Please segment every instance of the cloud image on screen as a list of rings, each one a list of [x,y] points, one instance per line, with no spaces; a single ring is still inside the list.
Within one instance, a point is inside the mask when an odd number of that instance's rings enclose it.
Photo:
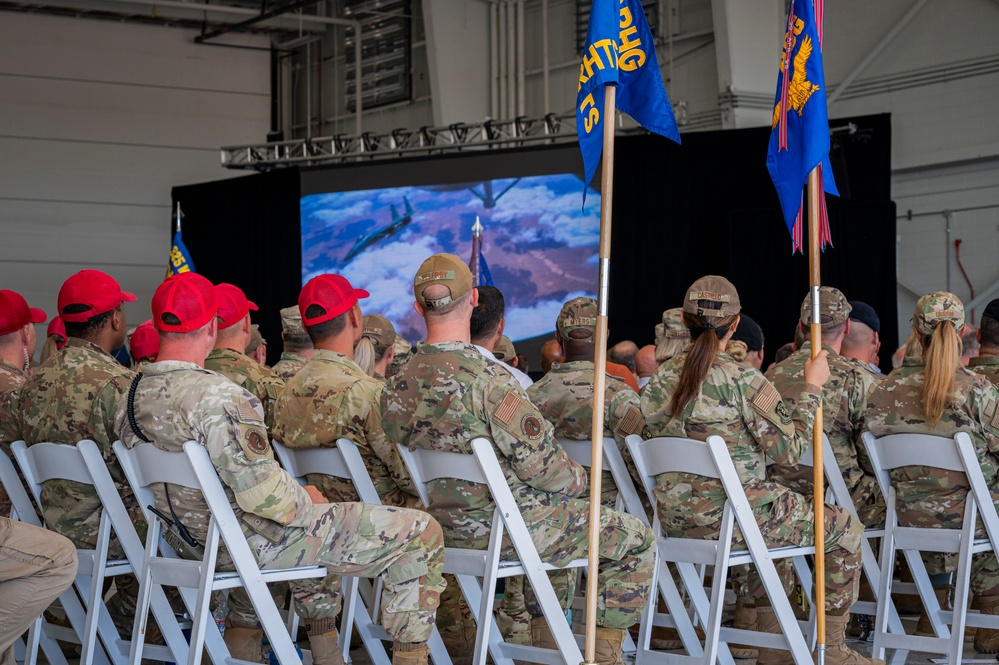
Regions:
[[[502,291],[506,305],[506,334],[516,341],[552,332],[562,303],[579,295],[595,296],[598,278],[599,192],[589,189],[583,210],[580,178],[571,173],[420,187],[399,187],[309,195],[301,198],[303,284],[317,274],[340,273],[356,287],[368,290],[372,296],[361,303],[363,313],[380,313],[392,321],[398,333],[413,343],[426,337],[424,322],[413,309],[413,279],[423,260],[437,252],[455,253],[467,263],[472,255],[472,228],[478,216],[484,229],[482,253],[488,264],[494,285]]]

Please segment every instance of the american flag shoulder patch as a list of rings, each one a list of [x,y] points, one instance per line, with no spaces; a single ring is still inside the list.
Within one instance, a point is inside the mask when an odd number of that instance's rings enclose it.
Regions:
[[[994,411],[993,415],[990,422],[991,427],[995,429],[999,430],[999,402],[994,402],[992,407]]]
[[[506,425],[509,425],[515,414],[520,406],[522,401],[519,396],[512,392],[507,394],[494,413],[495,418]]]
[[[779,394],[772,384],[768,383],[757,392],[753,399],[752,404],[761,411],[768,412],[777,401],[781,399]]]
[[[643,427],[641,411],[633,406],[629,406],[628,410],[622,420],[620,426],[621,430],[627,434],[641,434]]]

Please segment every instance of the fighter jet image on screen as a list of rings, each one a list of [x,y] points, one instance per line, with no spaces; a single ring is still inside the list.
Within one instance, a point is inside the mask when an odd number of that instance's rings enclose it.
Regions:
[[[403,197],[405,209],[405,215],[399,214],[394,204],[390,206],[392,220],[390,224],[384,227],[376,229],[356,240],[354,245],[345,256],[342,265],[346,265],[366,249],[396,234],[411,223],[414,210],[411,206],[407,197]]]

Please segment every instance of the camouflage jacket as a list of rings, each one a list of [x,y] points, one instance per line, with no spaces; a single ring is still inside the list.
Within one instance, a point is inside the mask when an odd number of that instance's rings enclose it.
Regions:
[[[441,450],[471,454],[471,440],[480,436],[490,439],[514,495],[524,510],[532,509],[532,518],[539,519],[558,508],[560,495],[579,496],[587,487],[587,471],[567,456],[554,439],[553,428],[530,401],[520,385],[497,363],[484,358],[471,344],[460,342],[442,342],[437,344],[419,343],[417,352],[391,381],[391,387],[382,394],[383,427],[388,438],[413,448]],[[494,505],[484,485],[444,478],[430,482],[431,503],[428,510],[443,526],[446,539],[488,533],[491,527]]]
[[[0,446],[5,454],[11,456],[10,444],[19,438],[14,415],[12,408],[16,402],[16,394],[27,378],[22,369],[5,360],[0,359]]]
[[[357,445],[376,489],[384,504],[399,506],[415,505],[416,491],[394,443],[387,439],[381,425],[380,400],[384,384],[368,375],[351,359],[333,351],[316,349],[312,359],[287,384],[276,404],[272,437],[290,448],[304,448],[335,447],[336,439],[345,438]],[[308,481],[318,487],[331,502],[359,501],[351,482],[319,474],[309,474]]]
[[[270,429],[273,425],[274,405],[285,383],[269,369],[256,362],[244,354],[228,349],[214,349],[205,360],[205,368],[224,376],[253,394],[260,400],[264,409],[266,426]]]
[[[686,354],[663,363],[647,385],[641,397],[641,408],[646,420],[645,438],[664,436],[705,440],[712,435],[720,435],[725,441],[750,503],[757,510],[764,509],[792,490],[766,477],[766,457],[781,465],[795,465],[811,443],[811,431],[821,392],[819,387],[809,384],[803,386],[793,411],[787,408],[776,389],[757,369],[737,362],[728,353],[718,352],[699,393],[679,415],[670,412],[670,399],[677,386]],[[662,474],[657,479],[655,490],[659,516],[667,532],[675,533],[694,525],[707,526],[720,520],[726,495],[719,481],[690,474]]]
[[[822,348],[827,351],[830,377],[823,387],[823,429],[829,440],[845,482],[857,506],[865,502],[876,490],[876,479],[861,438],[868,396],[878,381],[872,372],[861,370],[858,364],[836,353],[824,343]],[[772,382],[790,409],[795,406],[796,399],[804,386],[804,367],[811,354],[811,343],[806,341],[802,348],[766,372],[766,378]],[[771,477],[801,492],[810,493],[812,488],[813,469],[775,465],[770,468]]]
[[[271,368],[271,372],[286,383],[306,365],[309,359],[304,356],[295,353],[284,351],[281,355],[279,361]]]
[[[970,359],[968,368],[977,374],[985,377],[994,385],[999,386],[999,357],[993,356],[979,356]]]
[[[964,368],[957,368],[954,388],[940,421],[933,427],[925,421],[921,404],[925,366],[922,358],[905,358],[902,365],[891,372],[869,397],[865,421],[866,429],[877,437],[900,433],[919,433],[950,437],[960,431],[969,432],[986,481],[994,497],[998,497],[999,465],[999,390],[986,378]],[[920,525],[929,517],[934,523],[943,524],[956,518],[959,524],[969,487],[964,473],[924,467],[911,466],[893,470],[891,474],[897,490],[899,519],[903,525]]]
[[[96,345],[78,338],[70,337],[65,346],[54,354],[25,382],[17,396],[16,418],[19,435],[29,446],[35,443],[48,442],[76,445],[80,440],[91,439],[97,443],[128,509],[132,507],[134,500],[111,449],[112,443],[117,440],[114,418],[119,402],[123,402],[134,373],[120,364],[110,355]],[[41,495],[44,518],[49,527],[72,540],[77,547],[93,547],[96,540],[101,508],[100,501],[93,487],[66,480],[53,480],[44,482]]]
[[[590,440],[592,435],[594,363],[590,361],[575,361],[553,365],[549,373],[527,389],[527,395],[545,418],[552,424],[557,437],[573,440]],[[641,434],[645,425],[641,412],[639,396],[621,378],[608,374],[605,386],[604,436],[613,436],[633,476],[633,462],[624,440],[629,434]],[[614,496],[616,489],[609,472],[602,473],[602,497]]]
[[[275,461],[263,420],[261,404],[258,398],[220,375],[189,362],[163,361],[145,365],[134,399],[134,416],[140,431],[159,448],[171,452],[182,452],[184,443],[193,440],[206,447],[222,482],[227,496],[253,549],[257,550],[266,545],[265,540],[275,542],[283,537],[287,527],[304,527],[314,520],[313,504],[303,487]],[[173,510],[194,538],[205,543],[210,515],[200,491],[171,485],[169,491]],[[125,445],[133,447],[143,442],[129,424],[126,400],[122,400],[115,418],[115,427]],[[156,507],[165,514],[171,514],[162,484],[153,487]]]

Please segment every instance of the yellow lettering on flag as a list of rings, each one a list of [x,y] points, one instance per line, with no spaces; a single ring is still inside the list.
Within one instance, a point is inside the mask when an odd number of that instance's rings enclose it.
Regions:
[[[598,108],[596,108],[593,95],[591,92],[583,101],[579,109],[581,113],[586,113],[586,116],[584,120],[584,128],[586,133],[590,133],[600,118],[600,112]],[[589,107],[589,111],[585,110]]]

